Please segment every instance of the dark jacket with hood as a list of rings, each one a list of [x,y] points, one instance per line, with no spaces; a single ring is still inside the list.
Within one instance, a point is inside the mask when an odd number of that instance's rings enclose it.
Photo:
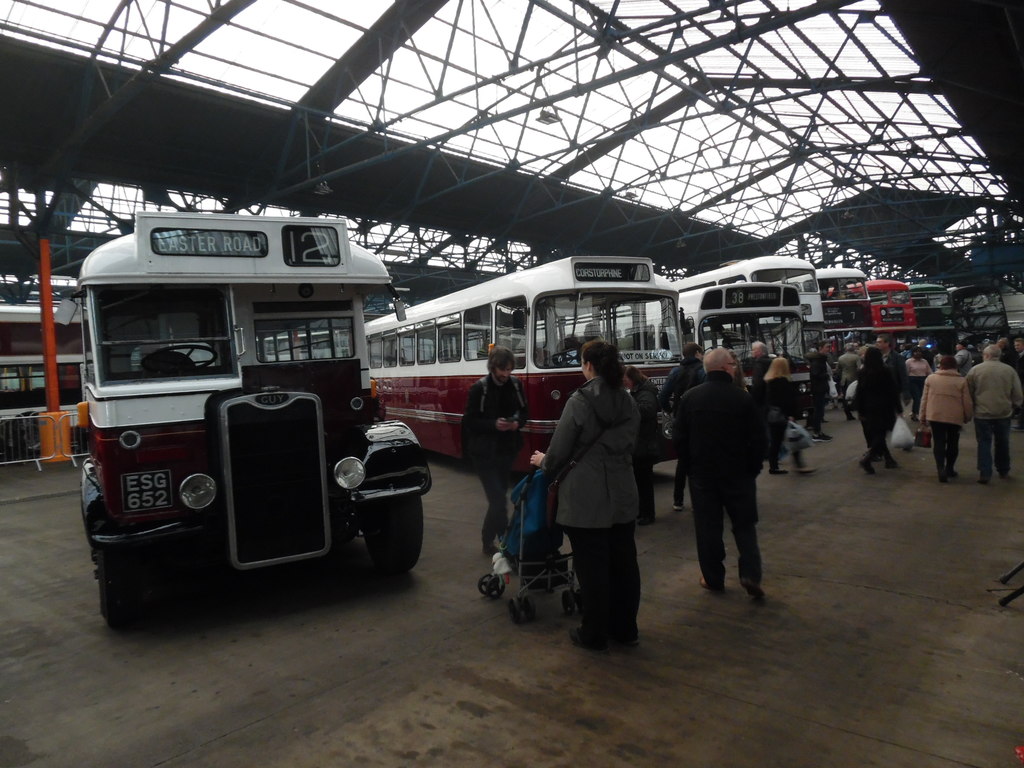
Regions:
[[[761,410],[747,392],[735,386],[731,376],[723,371],[709,371],[705,383],[690,389],[683,397],[674,424],[674,438],[679,461],[687,474],[704,478],[726,480],[743,476],[752,477],[760,473],[768,446],[767,432]]]
[[[562,525],[585,528],[609,528],[614,524],[628,523],[638,516],[638,495],[632,468],[632,457],[638,433],[640,414],[629,391],[610,388],[599,376],[589,381],[569,398],[557,425],[542,466],[546,476],[552,478],[600,434],[598,439],[559,486],[557,520]]]
[[[634,456],[639,458],[656,459],[661,455],[661,432],[658,420],[659,413],[658,390],[655,384],[648,379],[633,389],[632,396],[637,406],[641,418],[637,442],[634,451]]]
[[[476,382],[470,388],[462,424],[463,456],[487,462],[502,457],[507,460],[514,456],[522,445],[522,438],[519,430],[499,431],[495,425],[498,418],[518,419],[521,430],[528,418],[527,406],[521,382],[513,375],[504,385],[498,385],[489,373]]]

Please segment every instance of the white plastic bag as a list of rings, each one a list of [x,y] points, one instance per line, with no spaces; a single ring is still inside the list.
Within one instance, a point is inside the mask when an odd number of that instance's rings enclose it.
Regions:
[[[800,451],[809,448],[813,445],[813,441],[809,432],[802,426],[794,421],[790,421],[787,426],[786,437],[786,445],[790,451]]]
[[[838,392],[836,383],[833,377],[830,375],[828,385],[829,383],[829,396],[832,400],[838,398]]]
[[[914,446],[914,435],[906,421],[901,417],[897,417],[896,422],[890,436],[890,445],[891,449],[908,450]]]

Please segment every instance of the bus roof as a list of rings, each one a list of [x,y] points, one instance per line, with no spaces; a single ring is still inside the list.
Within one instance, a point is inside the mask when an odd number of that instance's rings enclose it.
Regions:
[[[121,237],[100,246],[87,256],[81,267],[79,285],[156,282],[181,284],[199,282],[268,283],[280,284],[337,282],[384,285],[392,281],[379,256],[349,242],[344,221],[315,218],[244,216],[240,215],[150,212],[136,214],[135,234]]]
[[[807,269],[814,273],[814,266],[809,262],[796,257],[769,255],[741,260],[707,271],[685,277],[675,283],[679,290],[688,290],[696,286],[700,287],[710,282],[737,275],[743,275],[750,282],[750,276],[754,271],[770,269]]]
[[[908,284],[901,281],[889,279],[875,279],[866,281],[866,286],[869,292],[873,290],[878,291],[905,290],[909,289]]]
[[[840,278],[851,278],[858,279],[863,281],[867,279],[865,273],[861,270],[853,268],[843,267],[829,267],[825,268],[820,268],[816,269],[816,277],[819,279]]]
[[[930,283],[914,283],[909,284],[909,288],[912,293],[919,292],[923,293],[927,292],[936,293],[948,293],[949,289],[945,285]]]
[[[451,314],[499,299],[525,296],[528,302],[540,294],[569,290],[598,287],[602,290],[643,291],[660,290],[674,295],[675,290],[666,278],[654,274],[650,259],[644,257],[574,256],[496,277],[481,283],[411,307],[406,310],[406,320],[398,322],[394,313],[375,319],[367,324],[367,333],[400,325],[405,325]],[[648,267],[647,279],[632,278],[624,274],[619,277],[610,276],[603,281],[600,274],[585,276],[577,274],[577,268],[586,269],[592,265],[595,270],[614,269],[618,266],[644,265]]]

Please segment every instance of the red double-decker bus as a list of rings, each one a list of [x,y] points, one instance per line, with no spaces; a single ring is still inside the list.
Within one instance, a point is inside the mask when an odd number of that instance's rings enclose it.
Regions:
[[[871,323],[874,333],[885,332],[897,333],[904,331],[916,331],[918,326],[916,313],[909,285],[901,281],[886,279],[868,280],[866,285],[871,303]]]

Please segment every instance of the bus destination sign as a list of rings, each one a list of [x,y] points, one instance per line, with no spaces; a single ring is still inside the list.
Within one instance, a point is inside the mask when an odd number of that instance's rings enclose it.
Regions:
[[[150,237],[151,248],[155,254],[174,256],[233,257],[265,258],[269,252],[268,238],[264,233],[256,231],[244,231],[197,229],[174,229],[162,228],[152,230]]]
[[[727,287],[725,294],[725,308],[762,307],[777,307],[781,302],[781,291],[777,288],[743,286]]]
[[[651,278],[649,266],[643,263],[627,264],[607,264],[578,262],[573,265],[575,280],[581,282],[600,282],[604,281],[619,282],[648,282]]]
[[[341,264],[341,255],[337,231],[331,226],[307,226],[287,225],[282,228],[282,238],[285,264],[294,267],[335,267]]]

